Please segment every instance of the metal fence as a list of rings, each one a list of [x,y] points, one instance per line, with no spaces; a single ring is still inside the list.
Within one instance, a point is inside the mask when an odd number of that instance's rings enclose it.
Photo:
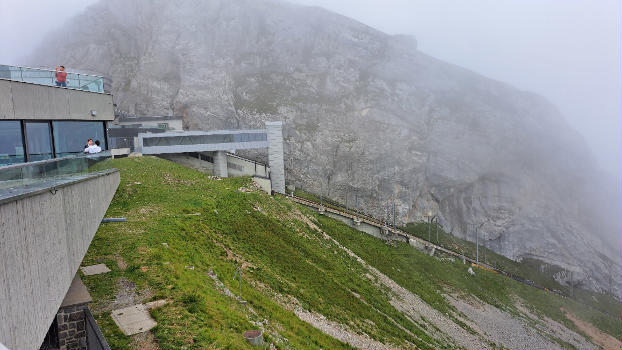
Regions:
[[[50,86],[56,86],[56,71],[46,69],[6,65],[0,65],[0,79],[4,79]],[[66,87],[69,88],[94,92],[105,93],[110,93],[111,79],[96,75],[73,72],[66,72]]]

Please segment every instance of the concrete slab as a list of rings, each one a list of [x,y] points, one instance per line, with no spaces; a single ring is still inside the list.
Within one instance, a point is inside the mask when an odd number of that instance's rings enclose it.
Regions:
[[[125,308],[112,311],[111,316],[114,321],[126,336],[148,331],[157,325],[157,324],[151,317],[146,306],[142,304],[135,305]]]
[[[95,275],[103,273],[106,273],[112,271],[104,264],[98,264],[96,265],[86,266],[80,268],[83,273],[87,276],[91,275]]]
[[[91,303],[92,299],[86,288],[79,277],[78,273],[76,273],[70,287],[65,296],[61,304],[61,307],[65,307],[87,303]]]

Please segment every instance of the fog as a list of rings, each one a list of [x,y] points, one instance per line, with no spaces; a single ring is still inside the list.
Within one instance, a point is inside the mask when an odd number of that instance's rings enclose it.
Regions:
[[[295,0],[296,3],[321,6],[357,20],[390,34],[410,34],[416,36],[421,51],[452,63],[463,66],[489,77],[507,82],[522,89],[536,92],[545,96],[559,108],[573,127],[581,132],[603,169],[614,176],[619,187],[622,177],[621,118],[622,114],[621,67],[621,3],[617,0],[526,1],[522,0],[423,1],[405,0]],[[41,39],[47,31],[63,25],[66,21],[96,0],[24,1],[0,0],[0,30],[4,33],[0,58],[1,64],[20,64]],[[620,187],[615,192],[620,198]]]

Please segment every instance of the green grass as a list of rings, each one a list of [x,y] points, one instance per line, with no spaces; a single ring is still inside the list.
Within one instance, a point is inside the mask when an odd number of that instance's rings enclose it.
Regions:
[[[512,260],[489,249],[480,245],[479,250],[479,260],[484,263],[520,277],[530,280],[543,287],[561,292],[579,302],[615,318],[622,318],[622,302],[606,293],[599,293],[579,288],[570,289],[567,285],[560,285],[552,276],[563,269],[559,267],[536,259],[524,259],[519,262]],[[476,248],[475,243],[457,237],[444,231],[440,225],[432,223],[428,230],[428,224],[424,222],[407,223],[401,229],[416,236],[435,243],[443,247],[475,259],[476,255]],[[300,197],[317,202],[321,201],[319,197],[312,193],[297,189],[295,194]],[[338,210],[347,211],[343,204],[327,198],[323,198],[324,205]],[[355,209],[349,208],[349,212],[355,213]]]
[[[560,322],[570,328],[578,331],[574,324],[567,319],[561,311],[562,307],[582,319],[591,323],[601,330],[622,340],[622,321],[611,317],[594,308],[570,299],[523,284],[498,274],[477,269],[474,277],[466,273],[467,266],[457,259],[452,262],[448,259],[442,260],[430,257],[407,244],[398,242],[390,246],[378,239],[353,229],[346,225],[331,219],[318,215],[320,227],[328,232],[339,242],[354,252],[367,262],[391,278],[405,288],[418,295],[430,305],[444,313],[449,313],[454,309],[441,294],[446,293],[475,296],[483,301],[513,314],[519,313],[515,305],[517,296],[524,301],[527,307],[537,314],[542,314]],[[427,237],[427,225],[425,233]]]
[[[280,295],[293,296],[302,308],[316,312],[382,342],[405,346],[409,342],[418,347],[445,347],[450,346],[430,337],[391,305],[387,293],[365,277],[367,270],[330,240],[325,239],[292,213],[299,209],[308,214],[305,209],[282,197],[271,197],[261,192],[242,193],[238,188],[251,186],[249,177],[214,180],[199,172],[157,158],[143,157],[108,161],[100,167],[118,167],[121,171],[121,182],[106,215],[110,217],[126,217],[129,222],[101,224],[82,265],[104,262],[112,271],[108,274],[82,277],[94,299],[93,310],[111,344],[116,348],[127,348],[131,340],[117,330],[106,308],[114,301],[120,277],[137,284],[137,290],[153,296],[148,299],[168,298],[170,303],[151,312],[158,325],[152,332],[161,348],[251,348],[240,336],[246,330],[258,328],[254,323],[268,320],[266,339],[272,340],[278,348],[351,348],[298,319],[295,314],[274,301]],[[242,294],[252,311],[221,292],[208,273],[211,268],[231,291],[238,294],[238,282],[232,279],[241,260],[247,263],[243,272]],[[116,265],[120,258],[129,266],[123,270]],[[405,329],[395,326],[395,321]]]
[[[539,285],[548,289],[560,291],[578,302],[617,318],[622,318],[622,303],[608,294],[589,291],[579,288],[574,288],[572,295],[569,286],[559,284],[552,276],[563,269],[559,267],[536,259],[524,259],[520,262],[512,260],[480,245],[479,250],[480,261],[507,272],[535,282]],[[431,241],[443,247],[463,254],[474,259],[476,258],[476,248],[475,243],[461,239],[443,231],[439,226],[432,224],[430,228]],[[428,240],[428,223],[408,223],[403,230],[424,239]],[[436,236],[438,231],[438,243]]]
[[[441,293],[469,294],[510,312],[515,312],[514,296],[519,296],[536,310],[573,328],[560,310],[561,306],[620,339],[621,325],[599,312],[582,305],[513,281],[496,274],[479,271],[474,278],[465,273],[466,267],[459,261],[451,263],[430,257],[405,244],[392,246],[279,196],[271,197],[259,191],[243,192],[237,189],[250,187],[250,178],[212,179],[201,173],[158,158],[144,157],[111,160],[98,164],[99,168],[114,167],[121,169],[121,181],[106,215],[110,217],[126,217],[129,222],[101,224],[82,265],[105,263],[112,271],[106,274],[82,277],[94,300],[91,306],[99,324],[112,347],[116,349],[131,349],[133,338],[122,334],[110,317],[110,309],[122,279],[135,283],[138,296],[148,300],[169,299],[169,304],[150,312],[159,325],[151,331],[162,349],[251,349],[240,334],[261,324],[265,325],[264,339],[280,349],[348,349],[352,347],[325,334],[301,320],[283,304],[291,295],[303,309],[319,313],[360,333],[364,333],[379,341],[406,348],[409,343],[420,348],[453,348],[456,344],[447,344],[430,336],[424,325],[414,324],[389,303],[389,293],[367,278],[368,270],[334,243],[305,223],[304,216],[312,218],[324,232],[441,312],[453,315],[455,311]],[[219,286],[207,273],[212,270],[223,284],[237,295],[239,284],[233,280],[236,269],[243,263],[242,293],[248,307],[223,293]],[[117,262],[125,262],[126,268],[119,267]]]

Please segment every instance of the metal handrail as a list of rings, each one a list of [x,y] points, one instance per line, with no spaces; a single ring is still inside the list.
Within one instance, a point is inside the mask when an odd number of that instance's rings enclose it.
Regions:
[[[8,65],[0,65],[0,73],[6,73],[1,75],[0,79],[6,79],[12,81],[17,81],[49,86],[58,86],[56,82],[56,73],[59,71],[45,68],[36,68],[24,66]],[[64,88],[81,90],[99,93],[109,93],[110,87],[105,85],[111,85],[111,79],[99,75],[77,72],[79,71],[64,71],[67,75],[66,85]]]
[[[8,65],[0,64],[0,66],[3,66],[21,68],[31,70],[36,70],[52,72],[56,72],[56,70],[55,69],[43,68],[32,67],[26,66],[12,65]],[[87,76],[91,76],[99,78],[107,78],[104,76],[97,75],[93,74],[90,74],[78,72],[73,72],[65,71],[68,73],[79,74]]]

